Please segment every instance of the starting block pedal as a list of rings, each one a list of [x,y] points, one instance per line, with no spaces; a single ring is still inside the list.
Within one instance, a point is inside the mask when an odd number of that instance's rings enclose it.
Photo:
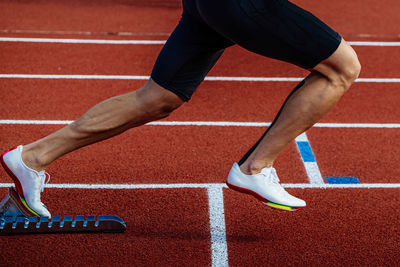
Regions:
[[[21,199],[21,198],[15,189],[11,187],[10,189],[9,187],[9,192],[3,199],[0,203],[0,217],[5,216],[23,216],[28,217],[33,216],[37,216],[36,214],[31,211],[24,205],[22,200]]]
[[[47,217],[41,217],[9,216],[0,217],[0,235],[24,234],[61,233],[118,233],[123,233],[126,229],[126,224],[122,219],[114,215],[101,215],[97,216],[91,215],[85,217],[81,215],[78,215],[74,217],[67,215],[62,218],[59,216],[54,216],[50,219]]]
[[[114,215],[90,215],[86,216],[80,215],[74,216],[54,216],[50,219],[46,217],[31,216],[33,214],[18,201],[19,197],[15,189],[11,188],[6,196],[0,203],[0,235],[24,234],[53,233],[123,233],[126,229],[126,224],[122,219]]]

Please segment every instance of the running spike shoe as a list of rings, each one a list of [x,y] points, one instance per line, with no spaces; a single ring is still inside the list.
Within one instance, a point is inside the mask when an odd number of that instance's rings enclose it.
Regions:
[[[281,185],[275,169],[273,168],[263,168],[260,173],[253,175],[247,175],[241,172],[238,164],[235,162],[229,174],[226,182],[229,188],[244,193],[249,194],[255,197],[265,204],[271,207],[291,211],[299,210],[306,206],[306,202],[289,194]]]
[[[35,216],[46,216],[50,218],[51,215],[46,206],[41,202],[40,195],[43,191],[47,176],[49,178],[47,182],[50,180],[50,176],[44,171],[39,172],[26,166],[22,160],[21,155],[23,148],[24,147],[21,145],[11,150],[6,152],[1,156],[0,160],[3,167],[7,173],[13,180],[20,199],[24,206]]]

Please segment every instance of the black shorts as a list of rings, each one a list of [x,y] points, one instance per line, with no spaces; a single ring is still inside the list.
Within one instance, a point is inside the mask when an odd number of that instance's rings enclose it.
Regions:
[[[313,15],[290,2],[286,0],[183,0],[183,13],[180,21],[160,53],[153,69],[151,76],[154,81],[161,86],[175,93],[184,100],[188,101],[193,93],[222,54],[225,48],[237,44],[252,52],[294,64],[306,69],[311,69],[328,57],[336,50],[341,41],[341,36]]]

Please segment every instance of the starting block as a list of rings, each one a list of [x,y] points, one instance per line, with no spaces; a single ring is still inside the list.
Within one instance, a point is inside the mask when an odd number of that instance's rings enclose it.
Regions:
[[[18,194],[14,188],[10,188],[8,193],[0,203],[0,235],[49,233],[123,233],[126,229],[126,224],[122,219],[114,215],[90,215],[86,216],[81,215],[71,216],[54,216],[50,219],[44,216],[40,217],[36,216],[23,205]]]

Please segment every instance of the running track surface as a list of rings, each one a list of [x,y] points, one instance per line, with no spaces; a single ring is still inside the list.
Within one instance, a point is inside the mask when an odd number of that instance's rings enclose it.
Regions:
[[[55,162],[47,171],[52,174],[51,187],[45,189],[42,199],[54,215],[97,214],[117,214],[126,221],[128,228],[125,234],[38,235],[2,237],[0,244],[0,266],[29,264],[52,265],[101,265],[218,266],[228,264],[232,266],[301,265],[400,265],[399,198],[400,170],[399,164],[400,136],[399,83],[357,82],[322,121],[330,127],[315,127],[307,132],[307,142],[311,147],[324,183],[326,177],[357,177],[361,184],[325,187],[311,184],[296,142],[291,143],[274,164],[282,181],[291,193],[306,200],[309,207],[297,213],[282,212],[268,208],[252,198],[229,190],[222,184],[233,162],[238,160],[264,131],[266,127],[174,125],[175,121],[200,122],[270,122],[296,82],[205,81],[190,101],[165,120],[169,125],[150,125],[129,131],[115,138],[75,152]],[[59,38],[117,40],[165,40],[179,18],[181,5],[176,1],[95,1],[69,1],[63,4],[48,0],[37,2],[1,1],[0,37]],[[8,79],[0,78],[0,137],[2,150],[35,140],[61,127],[53,124],[21,124],[21,120],[42,121],[59,120],[72,121],[100,100],[141,87],[143,80],[55,79]],[[62,44],[58,43],[0,42],[0,74],[15,74],[148,75],[161,45]],[[307,1],[296,2],[322,18],[351,41],[399,42],[398,30],[400,6],[395,0],[375,1]],[[210,74],[214,77],[304,77],[307,73],[299,68],[251,54],[240,48],[234,47],[227,50]],[[354,46],[364,67],[360,78],[400,78],[397,59],[400,55],[400,46]],[[0,193],[5,196],[10,180],[2,171]],[[90,189],[91,185],[120,185],[121,189]],[[331,128],[336,123],[349,123],[350,128]],[[355,123],[373,123],[375,128],[359,127]],[[374,12],[370,11],[369,5],[378,6]]]

